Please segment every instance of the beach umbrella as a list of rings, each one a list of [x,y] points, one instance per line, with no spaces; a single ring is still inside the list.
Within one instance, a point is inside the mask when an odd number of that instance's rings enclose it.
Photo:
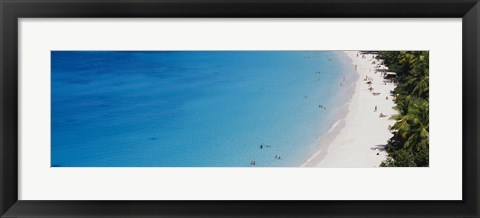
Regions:
[[[375,70],[380,71],[387,71],[389,68],[388,67],[384,65],[381,65]]]
[[[386,72],[384,78],[387,79],[393,79],[397,77],[397,73],[393,72]]]

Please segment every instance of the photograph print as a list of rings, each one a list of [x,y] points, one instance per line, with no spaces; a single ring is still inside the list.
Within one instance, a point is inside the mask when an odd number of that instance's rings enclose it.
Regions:
[[[429,167],[429,51],[384,51],[244,50],[196,51],[51,51],[51,167],[307,167],[330,168],[413,167]]]

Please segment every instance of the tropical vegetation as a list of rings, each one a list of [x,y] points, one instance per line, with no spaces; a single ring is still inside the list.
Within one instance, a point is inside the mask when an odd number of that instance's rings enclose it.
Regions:
[[[394,135],[389,140],[386,149],[388,156],[386,160],[382,162],[380,166],[385,167],[429,167],[429,51],[383,51],[378,54],[378,59],[383,59],[386,66],[388,66],[390,71],[397,72],[396,87],[393,92],[394,98],[396,105],[394,108],[399,112],[390,118],[396,121],[390,129]]]

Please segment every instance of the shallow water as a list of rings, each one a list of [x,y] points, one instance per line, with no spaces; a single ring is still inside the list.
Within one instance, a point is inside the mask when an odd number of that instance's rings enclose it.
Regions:
[[[341,52],[315,51],[183,51],[167,52],[153,51],[147,52],[119,51],[115,52],[95,51],[51,51],[52,75],[52,126],[51,165],[61,167],[251,167],[250,162],[255,160],[256,166],[279,167],[295,167],[300,165],[313,153],[314,143],[332,125],[351,93],[355,75],[350,62]],[[321,103],[328,109],[318,108]],[[280,160],[274,157],[280,155]]]

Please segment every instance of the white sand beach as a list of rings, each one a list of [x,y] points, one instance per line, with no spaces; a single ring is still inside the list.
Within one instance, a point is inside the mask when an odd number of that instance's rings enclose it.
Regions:
[[[394,83],[383,83],[383,77],[380,72],[375,73],[376,65],[372,63],[374,60],[372,54],[358,55],[358,51],[345,51],[345,54],[352,59],[353,64],[357,66],[358,79],[355,85],[355,90],[348,106],[348,111],[344,119],[339,121],[331,128],[329,133],[316,143],[319,149],[311,158],[302,165],[306,167],[378,167],[382,161],[386,159],[386,153],[384,149],[388,139],[393,137],[387,127],[394,124],[394,120],[389,120],[389,117],[395,113],[393,98],[390,93],[394,88]],[[371,86],[373,90],[369,91],[369,85],[365,79],[367,76],[372,83]],[[381,113],[388,116],[380,117]],[[376,96],[372,93],[381,93]],[[377,109],[375,113],[375,106]]]

